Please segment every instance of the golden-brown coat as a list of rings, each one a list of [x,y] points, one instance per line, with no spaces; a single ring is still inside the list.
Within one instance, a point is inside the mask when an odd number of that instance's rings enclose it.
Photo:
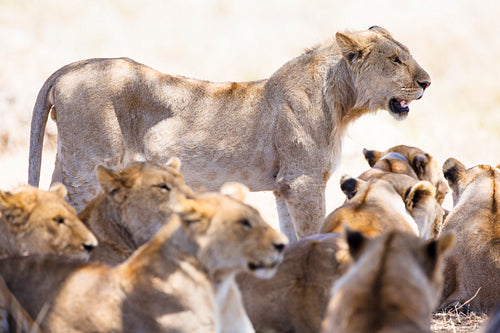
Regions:
[[[348,125],[362,115],[384,109],[398,119],[405,118],[409,112],[408,103],[421,97],[430,83],[429,75],[417,64],[406,47],[396,40],[383,28],[373,27],[366,31],[337,33],[333,42],[322,44],[283,65],[268,79],[259,81],[217,83],[164,74],[130,59],[89,59],[67,65],[50,76],[40,90],[33,112],[30,147],[29,183],[38,185],[44,127],[51,109],[57,124],[58,136],[58,152],[52,180],[64,183],[68,188],[70,201],[79,212],[98,192],[98,183],[93,172],[97,165],[116,168],[137,159],[163,163],[171,156],[178,156],[183,163],[186,182],[195,189],[200,185],[212,191],[228,181],[240,181],[254,191],[275,191],[281,228],[291,240],[316,233],[325,214],[325,185],[340,156],[341,140]]]

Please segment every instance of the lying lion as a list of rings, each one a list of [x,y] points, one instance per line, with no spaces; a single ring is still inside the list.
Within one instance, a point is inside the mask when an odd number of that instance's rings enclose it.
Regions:
[[[163,166],[146,162],[135,162],[128,164],[123,170],[115,171],[99,166],[96,171],[99,182],[102,189],[101,193],[91,201],[79,215],[81,219],[94,233],[99,241],[99,246],[91,253],[91,260],[114,264],[124,261],[141,245],[150,240],[153,236],[168,220],[172,212],[169,206],[170,191],[174,189],[186,195],[193,195],[192,191],[184,182],[183,177],[179,170],[181,165],[177,158],[172,158]]]
[[[217,83],[164,74],[130,59],[88,59],[64,66],[49,77],[41,89],[34,107],[31,129],[29,166],[29,184],[38,185],[39,179],[44,128],[50,111],[57,124],[58,136],[58,151],[52,181],[62,182],[68,187],[70,203],[79,211],[98,193],[99,185],[93,171],[97,165],[118,168],[135,159],[165,163],[170,156],[178,156],[183,163],[186,182],[191,186],[214,190],[227,181],[240,181],[254,191],[275,191],[281,228],[291,240],[316,233],[325,214],[325,186],[340,157],[341,141],[347,126],[362,115],[384,109],[397,119],[404,119],[409,111],[409,103],[422,97],[425,89],[430,85],[430,77],[415,61],[406,47],[394,39],[388,31],[377,26],[365,31],[337,33],[334,41],[317,46],[283,65],[270,78],[258,81]]]
[[[500,217],[498,209],[500,205],[500,169],[486,165],[479,165],[468,169],[460,162],[452,157],[443,164],[443,172],[453,193],[454,206],[444,222],[443,232],[455,232],[457,237],[457,247],[446,256],[445,283],[441,303],[442,308],[454,303],[467,303],[473,311],[492,313],[500,299]]]
[[[436,194],[436,187],[428,181],[420,181],[413,166],[404,156],[399,153],[392,151],[379,158],[372,166],[372,168],[362,173],[358,178],[367,181],[375,178],[384,180],[390,183],[398,193],[405,204],[407,210],[415,220],[419,230],[419,235],[425,239],[435,238],[441,229],[445,211],[441,206],[437,198],[442,196]],[[433,171],[435,162],[429,154],[426,165],[429,170],[421,175],[422,178],[434,178],[432,177],[425,177],[438,173]],[[348,197],[353,196],[354,191],[345,187],[345,192]],[[404,148],[407,146],[398,146],[394,148]],[[435,182],[439,186],[440,177],[438,176],[439,181]],[[364,149],[365,157],[368,151]],[[372,155],[374,151],[369,151]],[[413,159],[417,161],[417,156]],[[443,190],[443,185],[439,187]],[[446,195],[446,191],[441,194]]]
[[[420,235],[419,225],[406,209],[406,206],[401,197],[392,184],[383,179],[375,178],[365,181],[347,176],[341,177],[341,188],[347,196],[349,200],[329,214],[324,220],[319,232],[323,233],[334,232],[342,232],[345,226],[357,231],[361,232],[366,236],[373,237],[385,231],[394,230],[406,231],[416,235]],[[415,202],[418,200],[425,200],[425,195],[418,195],[412,199],[417,210],[421,207]],[[420,184],[414,186],[414,191],[421,191]],[[426,194],[427,196],[435,194],[430,194]],[[425,189],[422,193],[426,193]]]
[[[383,234],[373,239],[368,239],[358,232],[347,231],[346,237],[350,252],[355,262],[348,272],[335,283],[325,319],[322,325],[322,332],[327,333],[342,332],[357,333],[376,332],[421,333],[430,331],[430,322],[431,312],[437,303],[443,282],[442,271],[442,256],[454,245],[454,236],[447,235],[428,243],[414,235],[397,231]]]
[[[401,145],[397,145],[383,152],[365,149],[363,151],[365,158],[369,164],[374,170],[378,170],[384,172],[398,173],[407,175],[417,179],[428,181],[436,187],[436,199],[440,205],[442,204],[448,191],[448,187],[442,176],[441,169],[436,161],[431,155],[416,147]]]
[[[334,281],[347,271],[351,263],[351,259],[343,236],[338,233],[329,233],[310,236],[288,246],[285,251],[283,260],[273,278],[267,280],[259,279],[247,273],[241,274],[236,278],[242,294],[245,307],[254,327],[257,332],[319,332],[330,295],[330,290]]]
[[[73,208],[64,201],[66,194],[66,188],[60,184],[54,184],[48,192],[28,185],[19,187],[11,191],[0,191],[0,250],[3,254],[14,255],[45,254],[49,253],[87,259],[92,251],[98,244],[96,238],[78,218]]]
[[[142,246],[125,262],[116,266],[95,263],[88,265],[78,261],[71,261],[53,257],[35,257],[9,258],[0,261],[0,272],[10,289],[32,317],[36,317],[45,304],[49,308],[41,324],[42,330],[55,332],[254,332],[241,302],[241,297],[235,285],[234,276],[238,271],[249,271],[260,276],[272,276],[283,257],[283,250],[287,241],[285,236],[275,231],[264,222],[256,210],[228,196],[217,193],[205,193],[188,198],[173,190],[171,207],[176,213],[166,225],[161,228],[149,242]],[[231,313],[231,322],[224,317],[227,313]]]

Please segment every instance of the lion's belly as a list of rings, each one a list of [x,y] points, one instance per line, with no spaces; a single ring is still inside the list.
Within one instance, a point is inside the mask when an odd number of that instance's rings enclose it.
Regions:
[[[204,188],[208,190],[218,190],[223,183],[231,181],[237,181],[246,185],[253,191],[275,190],[274,176],[277,172],[277,164],[273,146],[270,140],[254,135],[249,135],[238,131],[238,136],[233,133],[221,133],[210,129],[192,131],[180,130],[181,127],[176,119],[172,119],[151,129],[145,135],[141,152],[145,160],[165,163],[170,157],[177,156],[182,162],[181,170],[188,184],[194,188]]]

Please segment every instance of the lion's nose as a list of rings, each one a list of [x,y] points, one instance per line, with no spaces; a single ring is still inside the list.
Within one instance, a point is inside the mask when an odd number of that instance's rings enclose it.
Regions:
[[[87,244],[83,243],[82,245],[84,250],[87,252],[90,252],[96,247],[92,244]]]
[[[273,246],[278,252],[282,252],[284,250],[285,246],[285,244],[283,243],[274,243]]]
[[[430,86],[431,82],[429,81],[417,81],[417,82],[424,90]]]

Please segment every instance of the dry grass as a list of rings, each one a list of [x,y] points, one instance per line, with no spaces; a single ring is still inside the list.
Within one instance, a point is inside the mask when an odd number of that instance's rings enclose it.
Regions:
[[[433,314],[431,322],[431,331],[435,333],[465,333],[477,331],[485,324],[488,317],[484,314],[478,314],[471,311],[455,308],[451,308]]]

